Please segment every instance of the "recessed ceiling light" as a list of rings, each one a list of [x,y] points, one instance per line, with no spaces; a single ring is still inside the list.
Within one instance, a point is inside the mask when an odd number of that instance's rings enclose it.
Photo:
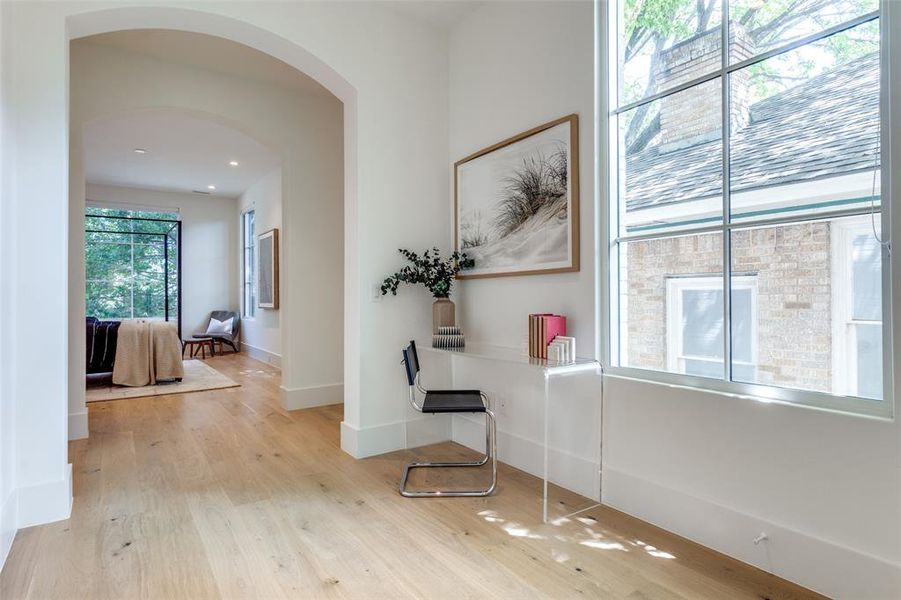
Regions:
[[[148,151],[146,149],[142,148],[134,148],[134,153],[139,154],[147,154]]]
[[[230,166],[235,167],[239,166],[239,162],[235,160],[231,160],[229,163]]]
[[[216,188],[216,186],[214,185],[209,185],[206,187],[210,190],[215,190]]]

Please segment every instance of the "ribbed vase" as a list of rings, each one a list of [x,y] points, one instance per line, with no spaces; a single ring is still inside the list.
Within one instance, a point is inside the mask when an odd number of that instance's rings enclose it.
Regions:
[[[448,298],[437,298],[433,304],[433,334],[437,334],[439,327],[455,326],[455,304]]]

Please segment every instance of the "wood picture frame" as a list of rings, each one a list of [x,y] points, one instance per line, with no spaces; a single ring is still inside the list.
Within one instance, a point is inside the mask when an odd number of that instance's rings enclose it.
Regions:
[[[279,309],[279,230],[275,228],[257,235],[257,304],[260,309]]]
[[[476,152],[454,163],[454,231],[455,249],[475,260],[474,268],[458,273],[457,279],[468,279],[573,272],[580,270],[579,205],[579,151],[578,114],[571,114],[533,128]],[[543,177],[551,173],[547,179],[558,183],[534,195],[523,180]],[[561,198],[560,172],[565,165],[565,203]],[[548,200],[523,199],[522,189],[534,196],[546,195]],[[560,222],[565,213],[565,223]]]

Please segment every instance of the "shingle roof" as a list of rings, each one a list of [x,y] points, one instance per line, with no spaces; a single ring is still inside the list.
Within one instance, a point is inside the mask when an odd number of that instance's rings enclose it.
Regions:
[[[878,157],[879,111],[879,53],[871,53],[752,105],[748,125],[732,133],[732,192],[781,185],[873,169]],[[627,209],[631,210],[696,199],[722,193],[722,148],[720,138],[662,153],[653,145],[627,160]]]

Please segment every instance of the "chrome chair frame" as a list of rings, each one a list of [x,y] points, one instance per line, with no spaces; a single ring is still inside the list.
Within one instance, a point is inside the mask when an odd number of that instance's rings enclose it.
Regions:
[[[490,407],[489,400],[486,394],[480,391],[486,419],[486,453],[480,460],[457,462],[437,462],[425,461],[408,463],[403,470],[399,486],[399,491],[402,496],[414,498],[433,497],[484,497],[492,494],[496,488],[497,482],[497,463],[496,418]],[[490,487],[484,489],[472,490],[424,491],[411,491],[405,489],[410,471],[419,468],[478,467],[486,465],[490,460],[492,475]],[[416,364],[413,384],[409,386],[409,401],[414,409],[423,414],[423,405],[416,402],[416,391],[424,395],[428,393],[421,385],[418,364]],[[415,343],[411,345],[415,357]],[[452,414],[450,413],[435,413],[439,414]]]

